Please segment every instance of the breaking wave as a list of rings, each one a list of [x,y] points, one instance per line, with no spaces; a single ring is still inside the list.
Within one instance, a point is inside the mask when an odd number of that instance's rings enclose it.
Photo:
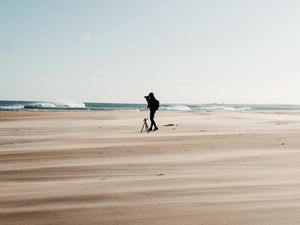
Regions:
[[[60,100],[52,102],[36,102],[28,104],[25,104],[24,107],[26,109],[84,109],[85,107],[85,103],[77,101],[70,100],[66,99],[68,100]]]
[[[199,107],[198,110],[203,110],[220,111],[243,111],[252,110],[252,108],[250,107],[244,107],[228,106],[219,106],[213,105],[211,106]]]
[[[14,111],[24,109],[24,105],[15,105],[3,106],[4,105],[0,106],[0,110],[7,111]]]
[[[86,108],[85,103],[79,101],[67,100],[60,100],[48,102],[41,101],[37,102],[37,101],[33,102],[27,101],[0,101],[0,111],[11,111],[30,110],[35,110],[33,111],[40,110],[54,110],[59,109],[57,110],[80,109],[84,109]]]
[[[165,106],[161,106],[160,109],[170,111],[189,111],[193,110],[189,107],[185,105],[169,105]]]
[[[171,105],[161,106],[160,110],[173,111],[195,111],[199,110],[218,111],[241,111],[252,110],[252,108],[250,107],[235,106],[231,105],[205,104],[201,104],[203,105]]]

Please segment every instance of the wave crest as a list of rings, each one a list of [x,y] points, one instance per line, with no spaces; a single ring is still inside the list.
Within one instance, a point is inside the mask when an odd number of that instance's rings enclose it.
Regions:
[[[86,104],[80,101],[76,101],[68,99],[61,99],[63,100],[58,100],[54,101],[54,104],[58,105],[62,105],[69,108],[83,108],[87,107],[84,105]]]
[[[219,110],[224,111],[245,111],[253,109],[249,107],[242,107],[226,106],[210,106],[201,108],[200,109],[208,110],[217,111]]]
[[[2,106],[0,106],[0,110],[8,111],[12,111],[24,109],[24,105],[20,105],[18,104],[16,105]]]
[[[24,105],[24,108],[27,109],[83,109],[85,108],[85,104],[83,102],[70,100],[69,99],[65,99],[63,100],[59,100],[51,102],[37,102]]]
[[[193,110],[189,107],[185,105],[170,105],[168,106],[163,106],[160,108],[164,110],[175,111],[189,111]]]

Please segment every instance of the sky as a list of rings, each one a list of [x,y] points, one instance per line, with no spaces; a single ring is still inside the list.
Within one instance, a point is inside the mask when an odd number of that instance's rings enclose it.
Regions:
[[[173,0],[44,0],[0,0],[0,100],[41,100],[70,99],[78,101],[97,102],[144,103],[144,96],[152,91],[162,103],[237,103],[278,104],[300,104],[300,1],[296,0]]]

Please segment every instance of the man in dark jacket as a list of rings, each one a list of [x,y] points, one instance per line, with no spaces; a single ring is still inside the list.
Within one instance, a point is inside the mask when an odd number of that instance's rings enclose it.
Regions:
[[[155,113],[157,109],[158,111],[159,106],[159,102],[155,97],[153,93],[152,92],[147,96],[145,96],[146,99],[148,104],[147,108],[149,108],[150,112],[150,119],[151,123],[149,131],[152,131],[152,129],[154,125],[154,129],[153,132],[154,131],[158,130],[158,126],[157,128],[155,121],[154,120]]]

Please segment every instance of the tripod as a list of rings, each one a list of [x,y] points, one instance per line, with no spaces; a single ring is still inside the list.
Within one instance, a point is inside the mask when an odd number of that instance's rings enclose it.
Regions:
[[[149,132],[149,130],[147,122],[147,118],[144,118],[143,123],[143,125],[140,133],[142,133],[145,128],[145,130],[148,134]]]

